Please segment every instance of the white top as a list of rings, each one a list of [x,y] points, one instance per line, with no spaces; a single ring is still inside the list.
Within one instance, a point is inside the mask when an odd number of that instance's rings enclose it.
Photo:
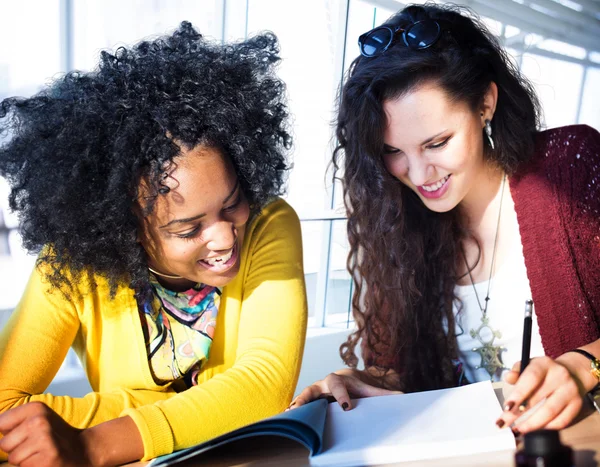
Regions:
[[[517,240],[510,253],[492,279],[489,295],[490,298],[487,311],[488,325],[481,330],[480,335],[484,343],[493,340],[493,346],[503,346],[506,350],[499,353],[505,370],[493,374],[493,381],[499,381],[506,370],[510,370],[515,363],[521,360],[523,325],[525,306],[525,301],[532,298],[530,286],[527,274],[519,231],[515,233]],[[464,365],[465,375],[471,383],[491,379],[488,371],[483,368],[476,368],[482,364],[482,356],[472,349],[481,348],[482,344],[477,337],[473,338],[470,333],[471,329],[476,331],[481,325],[482,312],[477,300],[473,285],[455,286],[455,295],[462,300],[463,308],[458,317],[456,303],[453,308],[456,321],[456,330],[460,359]],[[530,354],[531,358],[545,354],[543,349],[534,305]],[[475,284],[480,302],[484,307],[488,286],[488,280]],[[494,337],[493,331],[497,331],[498,337]]]

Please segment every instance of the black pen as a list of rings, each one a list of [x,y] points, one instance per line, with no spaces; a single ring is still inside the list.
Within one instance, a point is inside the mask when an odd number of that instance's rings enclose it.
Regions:
[[[531,335],[532,329],[532,324],[533,300],[526,300],[525,304],[524,325],[523,331],[522,352],[520,373],[521,375],[528,365],[530,360]],[[527,400],[524,400],[519,407],[519,409],[522,413],[526,408],[527,404]]]

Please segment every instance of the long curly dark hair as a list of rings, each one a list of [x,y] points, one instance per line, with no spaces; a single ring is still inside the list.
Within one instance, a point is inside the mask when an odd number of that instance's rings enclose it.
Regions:
[[[277,37],[270,33],[264,33],[242,42],[222,45],[205,39],[186,21],[173,33],[150,41],[143,41],[130,48],[120,47],[113,52],[102,51],[98,68],[88,73],[73,71],[56,80],[32,98],[6,98],[0,105],[0,135],[5,141],[0,148],[0,173],[11,185],[10,208],[18,213],[24,246],[31,252],[39,252],[38,263],[50,266],[47,276],[52,286],[60,288],[85,276],[99,275],[108,279],[113,295],[119,285],[126,283],[137,292],[148,289],[147,255],[137,239],[141,229],[140,216],[150,213],[161,190],[161,175],[181,153],[180,144],[189,149],[199,144],[217,147],[231,159],[243,190],[250,204],[257,210],[270,198],[282,193],[287,167],[287,152],[291,146],[284,85],[273,72],[280,59]],[[141,207],[138,203],[138,189],[143,178],[155,193]]]
[[[413,192],[387,171],[382,161],[386,120],[382,104],[426,83],[435,83],[454,101],[465,102],[476,112],[492,80],[498,87],[498,99],[493,121],[495,149],[487,148],[485,156],[510,173],[532,156],[535,135],[539,125],[540,108],[531,85],[523,78],[494,37],[470,10],[454,6],[428,5],[407,7],[389,19],[386,24],[406,26],[428,18],[438,20],[442,27],[442,36],[432,47],[424,50],[412,50],[399,41],[377,58],[358,57],[353,62],[342,92],[337,125],[338,144],[333,157],[334,166],[343,170],[350,250],[347,266],[356,285],[352,301],[357,329],[340,348],[343,360],[351,367],[357,366],[356,347],[360,341],[366,365],[395,370],[399,374],[400,390],[413,391],[450,387],[457,383],[452,360],[458,355],[452,307],[462,241],[470,236],[458,207],[446,213],[431,212]]]

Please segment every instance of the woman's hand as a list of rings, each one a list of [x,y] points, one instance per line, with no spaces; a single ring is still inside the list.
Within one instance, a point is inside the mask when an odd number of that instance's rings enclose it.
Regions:
[[[376,386],[378,380],[365,371],[345,369],[330,374],[322,380],[318,381],[307,387],[293,400],[288,409],[293,409],[317,399],[332,397],[339,403],[343,410],[348,410],[352,409],[352,405],[351,398],[358,398],[396,394],[402,394],[402,392],[389,390]]]
[[[0,416],[0,432],[4,436],[0,441],[0,449],[8,454],[8,460],[11,464],[24,467],[35,467],[54,466],[63,467],[91,465],[87,456],[85,447],[80,436],[82,431],[71,426],[52,410],[41,402],[31,402],[10,410]]]
[[[503,413],[497,422],[499,427],[510,426],[517,421],[513,429],[516,433],[524,433],[543,428],[560,430],[568,426],[579,413],[582,406],[582,397],[587,391],[587,380],[584,384],[580,378],[586,374],[581,372],[581,362],[572,358],[578,354],[565,354],[555,360],[548,357],[533,358],[521,376],[520,373],[520,362],[516,363],[510,372],[506,374],[505,381],[515,387],[505,401]],[[522,415],[526,415],[528,410],[542,402],[540,406],[521,422],[516,420]],[[524,413],[519,409],[523,402],[527,402]]]

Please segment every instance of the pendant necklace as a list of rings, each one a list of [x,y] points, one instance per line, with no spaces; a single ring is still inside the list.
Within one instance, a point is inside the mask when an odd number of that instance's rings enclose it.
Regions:
[[[481,362],[475,369],[483,368],[488,372],[491,381],[495,375],[500,376],[502,370],[506,369],[503,364],[501,356],[502,352],[507,350],[504,346],[493,344],[496,338],[500,339],[502,335],[500,331],[491,328],[487,314],[488,306],[490,298],[489,294],[494,267],[496,254],[496,250],[502,209],[502,205],[506,175],[504,175],[502,183],[500,203],[490,271],[486,296],[484,300],[485,304],[482,306],[464,250],[462,249],[463,258],[464,258],[470,280],[474,290],[476,299],[482,314],[480,326],[476,329],[471,329],[470,334],[472,338],[476,339],[481,343],[481,347],[476,347],[471,350],[477,353],[481,356]]]

